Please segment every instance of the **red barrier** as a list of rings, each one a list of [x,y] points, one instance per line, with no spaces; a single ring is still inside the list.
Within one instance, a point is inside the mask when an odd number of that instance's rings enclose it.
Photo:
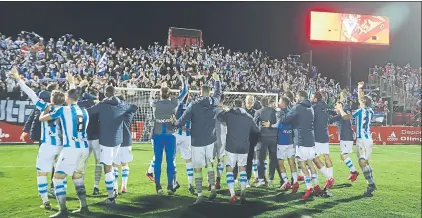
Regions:
[[[0,143],[22,143],[24,142],[20,141],[20,136],[22,133],[23,126],[10,124],[5,122],[0,122]],[[28,143],[32,143],[34,142],[29,139],[29,133],[28,135],[25,142]]]
[[[381,126],[376,126],[371,128],[372,136],[373,140],[375,144],[420,144],[422,140],[421,137],[421,127],[394,126],[389,127]],[[335,126],[329,126],[330,143],[339,143],[339,139],[338,128]]]

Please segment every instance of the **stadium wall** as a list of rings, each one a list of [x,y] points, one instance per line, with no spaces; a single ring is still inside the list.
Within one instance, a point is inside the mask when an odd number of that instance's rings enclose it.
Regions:
[[[19,138],[22,132],[24,123],[35,106],[29,101],[5,100],[0,100],[0,144],[15,143],[22,143]],[[421,144],[422,140],[421,133],[421,127],[395,126],[375,126],[371,128],[373,140],[375,144]],[[140,121],[135,121],[132,125],[132,137],[134,141],[146,141],[142,136],[145,131],[143,131],[144,126],[144,122]],[[339,143],[339,139],[338,128],[335,126],[329,126],[330,143]],[[26,143],[33,143],[28,138]]]

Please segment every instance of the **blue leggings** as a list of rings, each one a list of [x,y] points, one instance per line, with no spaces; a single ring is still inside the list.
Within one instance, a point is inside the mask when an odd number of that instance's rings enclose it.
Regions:
[[[154,168],[155,180],[156,184],[160,184],[161,174],[161,169],[163,154],[164,149],[166,153],[167,170],[168,184],[170,186],[174,185],[173,184],[173,182],[175,167],[173,162],[173,160],[174,162],[176,141],[174,135],[170,134],[158,134],[153,136],[154,142],[153,140],[154,153],[155,157]]]

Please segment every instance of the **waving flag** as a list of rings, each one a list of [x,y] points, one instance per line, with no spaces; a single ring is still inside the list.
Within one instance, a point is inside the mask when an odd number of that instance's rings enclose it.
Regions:
[[[97,65],[97,68],[98,72],[104,72],[106,70],[107,66],[108,58],[107,53],[104,53],[104,54],[100,59]]]

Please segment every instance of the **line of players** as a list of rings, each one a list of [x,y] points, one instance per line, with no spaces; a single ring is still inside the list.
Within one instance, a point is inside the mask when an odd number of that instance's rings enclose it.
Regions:
[[[373,180],[372,169],[368,162],[372,148],[372,142],[369,125],[374,112],[369,108],[371,100],[362,93],[363,83],[359,83],[359,89],[360,109],[351,114],[350,107],[346,105],[343,110],[343,105],[346,99],[344,93],[336,107],[337,116],[331,116],[321,94],[316,92],[312,97],[312,104],[308,99],[307,92],[298,92],[294,103],[292,94],[288,93],[282,98],[278,108],[272,108],[267,98],[262,99],[263,107],[255,112],[252,108],[253,102],[253,96],[247,96],[246,100],[247,106],[246,110],[242,108],[243,104],[242,100],[236,99],[232,109],[223,108],[224,96],[220,95],[218,85],[214,86],[214,96],[210,97],[209,92],[209,87],[201,87],[201,97],[195,100],[185,98],[182,102],[183,96],[179,96],[177,115],[178,120],[173,120],[174,126],[184,126],[172,135],[170,130],[169,138],[175,138],[176,151],[179,151],[186,164],[186,172],[188,179],[188,190],[195,195],[194,180],[198,197],[196,203],[202,202],[202,174],[198,174],[195,169],[206,167],[211,200],[215,198],[215,189],[221,189],[220,183],[224,168],[223,160],[226,153],[226,180],[231,194],[230,203],[236,203],[236,198],[234,190],[235,175],[239,169],[241,188],[241,202],[245,202],[245,188],[249,186],[250,174],[246,173],[247,169],[253,169],[257,187],[266,184],[271,185],[274,178],[274,173],[277,169],[280,179],[280,188],[285,191],[291,188],[296,193],[299,187],[295,159],[297,159],[299,172],[303,175],[307,190],[301,199],[307,199],[312,193],[321,194],[334,185],[333,169],[329,153],[328,122],[337,122],[341,139],[340,146],[342,159],[350,171],[349,181],[355,181],[360,173],[356,170],[349,155],[353,149],[354,136],[351,119],[356,117],[357,123],[357,153],[360,165],[369,184],[364,194],[369,197],[376,188]],[[216,139],[214,143],[205,145],[191,145],[191,128],[208,129],[208,124],[215,125]],[[161,167],[161,156],[158,162],[154,155],[146,175],[151,181],[156,182],[157,194],[162,195],[162,191],[160,181],[153,177],[157,174],[156,166]],[[167,191],[171,195],[180,186],[176,178],[175,161],[166,163],[173,168],[167,173],[175,172],[169,178]],[[207,111],[200,111],[208,106],[215,109],[213,118],[203,125],[194,125]],[[319,186],[317,168],[327,179],[323,192]],[[289,163],[292,175],[292,183],[288,179],[284,165],[285,159]],[[265,177],[267,153],[270,159],[269,174],[269,182]],[[214,184],[214,157],[217,161],[217,177]],[[324,156],[325,164],[320,160],[320,156]],[[201,104],[205,98],[207,104]],[[194,107],[199,111],[195,114]],[[163,86],[161,92],[166,92]],[[172,107],[176,107],[174,101]],[[194,106],[199,104],[200,108]]]
[[[230,202],[234,203],[236,199],[234,192],[234,168],[240,167],[241,202],[245,201],[245,188],[249,186],[250,177],[245,172],[246,165],[253,169],[254,173],[258,171],[258,186],[265,184],[265,166],[266,153],[270,154],[270,184],[274,177],[274,170],[279,171],[282,189],[286,190],[291,187],[294,193],[299,188],[294,156],[298,159],[299,170],[303,175],[307,189],[302,199],[306,199],[313,192],[320,192],[317,175],[314,165],[327,177],[325,188],[331,187],[334,183],[328,145],[328,132],[325,127],[329,120],[324,117],[327,113],[319,94],[314,95],[314,106],[308,101],[306,92],[299,92],[296,97],[296,105],[290,104],[292,96],[283,97],[279,106],[280,110],[269,118],[265,111],[271,108],[267,102],[253,117],[246,110],[242,109],[242,100],[235,100],[233,109],[222,110],[221,96],[213,94],[220,111],[213,112],[221,123],[214,121],[214,127],[219,133],[215,145],[205,148],[206,158],[194,151],[190,141],[190,119],[185,119],[184,125],[180,125],[187,107],[187,102],[178,105],[179,125],[184,126],[175,133],[177,147],[185,161],[190,193],[194,193],[193,183],[195,163],[194,158],[199,159],[199,165],[207,166],[208,176],[212,178],[214,156],[217,157],[217,182],[209,178],[209,187],[213,194],[209,197],[215,197],[215,189],[219,188],[224,166],[222,160],[226,152],[226,178],[231,195]],[[109,194],[106,202],[114,203],[117,196],[117,170],[112,168],[113,163],[123,163],[122,172],[123,181],[122,192],[127,192],[128,164],[133,159],[130,148],[131,142],[127,142],[127,149],[119,149],[125,138],[131,139],[129,130],[129,137],[123,137],[123,125],[128,128],[137,108],[132,105],[116,100],[114,88],[109,86],[106,91],[106,100],[102,102],[104,107],[100,111],[101,103],[94,106],[95,92],[93,97],[84,101],[79,101],[79,105],[83,105],[89,109],[77,106],[79,98],[77,89],[71,89],[65,94],[56,90],[52,92],[50,105],[42,101],[19,78],[18,72],[14,69],[11,73],[23,90],[43,113],[40,117],[42,124],[42,143],[37,160],[38,188],[45,208],[51,208],[47,195],[47,174],[53,167],[56,155],[60,154],[56,166],[56,170],[53,181],[55,185],[55,194],[60,206],[59,212],[51,217],[67,217],[66,198],[66,175],[71,175],[82,207],[74,212],[88,212],[85,187],[83,181],[87,159],[90,153],[88,148],[92,148],[97,162],[95,173],[94,195],[99,193],[98,186],[101,175],[101,164],[104,164],[106,188]],[[359,86],[360,109],[352,114],[339,103],[336,108],[339,115],[331,118],[340,122],[342,157],[351,172],[349,179],[355,181],[358,174],[347,154],[352,151],[353,141],[353,133],[350,118],[357,118],[357,147],[360,165],[369,184],[365,194],[371,196],[376,187],[373,181],[372,170],[368,162],[371,151],[372,143],[369,125],[373,113],[369,106],[370,99],[362,94],[363,82]],[[239,125],[239,120],[234,121],[229,117],[240,117],[254,121],[244,132],[234,131],[241,126],[248,127],[248,125]],[[250,131],[260,136],[253,155],[250,151],[251,144],[249,136]],[[283,161],[288,160],[292,174],[292,184],[289,183]],[[270,137],[275,129],[276,152],[270,138],[263,141],[266,130]],[[202,193],[197,182],[198,203],[203,201]],[[103,121],[102,125],[87,125],[93,119]],[[327,134],[325,139],[318,139],[318,129]],[[153,180],[151,169],[154,169],[155,160],[153,160],[147,174]],[[169,190],[175,191],[179,186],[175,179]],[[318,154],[324,154],[326,168],[318,158]],[[92,131],[99,130],[99,134],[89,133],[89,126],[93,126]],[[246,102],[250,105],[252,97],[248,96]],[[89,137],[95,134],[99,135],[96,140]],[[250,156],[258,158],[249,162]],[[72,76],[67,79],[72,83]],[[120,110],[113,110],[117,105]],[[117,126],[110,130],[109,126]],[[69,106],[60,107],[65,103]]]
[[[48,187],[47,174],[55,168],[53,179],[54,187],[54,194],[58,202],[59,211],[49,217],[69,217],[66,202],[67,183],[65,178],[71,175],[80,204],[80,208],[72,212],[84,214],[89,213],[86,197],[86,191],[84,181],[84,177],[87,165],[88,158],[92,152],[96,160],[94,195],[99,193],[98,187],[102,170],[104,166],[106,188],[108,193],[105,203],[114,203],[117,196],[117,173],[112,167],[122,165],[122,192],[127,192],[127,180],[129,173],[128,163],[133,159],[131,151],[131,139],[130,124],[138,107],[126,103],[115,96],[115,90],[113,86],[106,87],[105,100],[95,103],[98,98],[98,92],[91,90],[81,90],[81,87],[76,87],[73,82],[73,76],[67,74],[67,79],[71,86],[66,93],[56,90],[51,91],[50,104],[41,99],[21,80],[17,69],[13,68],[10,73],[10,77],[16,79],[22,91],[26,93],[41,113],[39,117],[41,128],[40,146],[36,162],[38,191],[43,203],[41,207],[50,210],[51,205],[48,199]],[[81,92],[85,92],[82,100],[79,100]]]

